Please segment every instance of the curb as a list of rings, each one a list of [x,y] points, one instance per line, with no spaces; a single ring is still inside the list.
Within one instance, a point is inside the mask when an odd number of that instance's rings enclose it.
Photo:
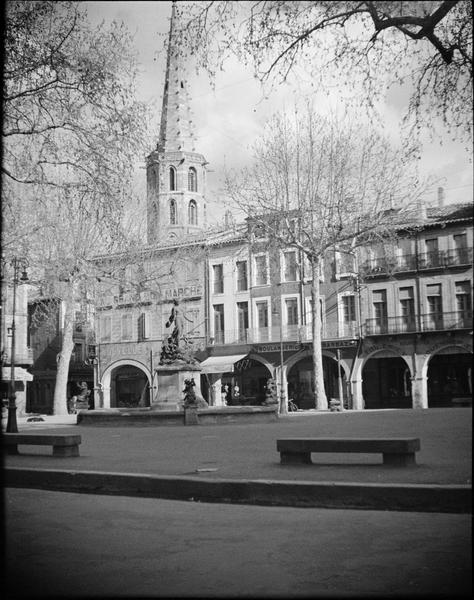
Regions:
[[[18,468],[4,468],[4,487],[39,489],[79,493],[157,498],[205,502],[301,507],[451,513],[472,513],[472,487],[467,485],[399,484],[312,482],[256,480],[207,479],[196,477],[161,476],[141,474]]]

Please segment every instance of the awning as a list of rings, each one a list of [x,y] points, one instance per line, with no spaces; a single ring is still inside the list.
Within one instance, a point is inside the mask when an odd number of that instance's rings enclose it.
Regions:
[[[206,359],[202,362],[200,364],[204,373],[219,373],[234,372],[234,364],[243,358],[247,356],[247,354],[238,354],[240,355],[218,356],[212,356]]]
[[[14,367],[14,373],[15,381],[33,381],[33,375],[21,367]],[[2,381],[10,381],[11,375],[11,367],[2,367]]]

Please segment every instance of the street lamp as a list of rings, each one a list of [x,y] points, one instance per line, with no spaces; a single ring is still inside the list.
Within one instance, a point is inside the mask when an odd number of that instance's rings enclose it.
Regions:
[[[27,271],[26,273],[27,261],[24,259],[14,257],[10,263],[13,268],[13,287],[12,310],[11,339],[11,346],[10,367],[11,371],[10,380],[10,388],[7,423],[6,432],[11,433],[17,433],[18,431],[16,412],[17,411],[16,400],[15,364],[15,353],[16,331],[15,317],[16,307],[16,294],[17,286],[20,282],[24,283],[28,281]],[[20,278],[19,276],[20,268],[22,271]]]

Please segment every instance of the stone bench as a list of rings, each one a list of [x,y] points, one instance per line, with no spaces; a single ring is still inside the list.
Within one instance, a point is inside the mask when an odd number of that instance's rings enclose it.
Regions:
[[[407,466],[416,464],[415,453],[420,450],[420,438],[299,438],[277,439],[277,450],[280,454],[281,464],[311,464],[311,453],[383,453],[383,465]]]
[[[81,444],[81,436],[68,434],[33,434],[11,433],[3,433],[3,443],[6,447],[7,454],[19,454],[18,445],[41,445],[53,447],[53,456],[62,457],[66,457],[79,456],[79,444]]]

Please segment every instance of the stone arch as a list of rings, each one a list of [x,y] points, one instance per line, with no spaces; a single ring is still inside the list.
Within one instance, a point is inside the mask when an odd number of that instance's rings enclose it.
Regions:
[[[142,371],[146,377],[150,388],[152,387],[152,377],[148,368],[142,362],[132,359],[119,359],[108,365],[102,374],[100,381],[103,397],[103,408],[111,408],[111,399],[110,395],[111,387],[111,379],[113,371],[123,366],[128,366],[135,367]]]
[[[355,368],[356,373],[355,378],[360,378],[364,400],[365,408],[412,408],[413,386],[414,371],[413,366],[404,355],[395,348],[379,348],[367,353]],[[363,375],[372,367],[372,374],[368,379]]]
[[[427,407],[456,406],[454,400],[472,399],[472,355],[472,349],[463,344],[450,342],[437,347],[428,355],[424,359],[421,371],[427,386]]]

